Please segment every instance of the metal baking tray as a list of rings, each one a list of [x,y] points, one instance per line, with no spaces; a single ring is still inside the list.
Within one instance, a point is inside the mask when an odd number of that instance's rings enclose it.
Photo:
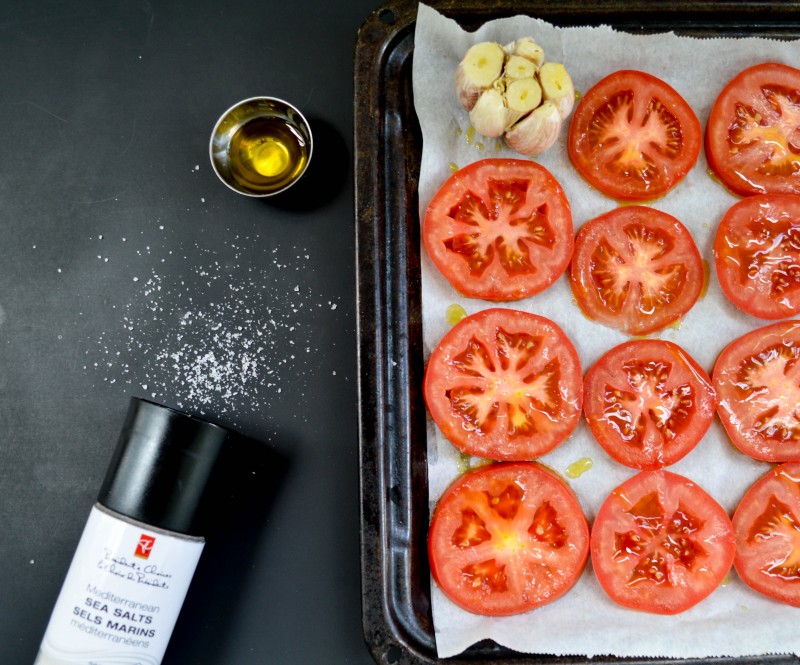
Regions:
[[[426,542],[428,519],[426,441],[426,413],[421,391],[424,366],[422,343],[419,222],[417,188],[422,139],[414,108],[412,90],[412,67],[417,1],[392,0],[369,14],[357,35],[354,57],[354,105],[356,257],[358,326],[362,605],[364,638],[376,663],[392,665],[446,662],[437,658],[431,608]],[[491,19],[523,14],[539,17],[559,26],[607,24],[624,31],[639,33],[672,31],[693,36],[761,36],[779,38],[800,38],[800,2],[677,1],[670,4],[643,0],[606,1],[598,0],[525,1],[431,0],[428,4],[470,31]],[[591,659],[519,654],[487,640],[446,661],[452,665],[482,663],[584,663]],[[739,663],[797,664],[797,657],[766,656],[735,661]],[[591,658],[592,663],[621,662],[616,658]],[[626,663],[676,662],[626,659]],[[685,663],[709,663],[700,659]]]

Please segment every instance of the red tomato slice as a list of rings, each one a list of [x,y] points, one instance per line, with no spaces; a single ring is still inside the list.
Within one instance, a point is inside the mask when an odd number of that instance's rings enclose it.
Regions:
[[[587,222],[578,233],[571,268],[571,284],[577,303],[588,317],[598,322],[630,334],[641,335],[659,330],[677,321],[695,304],[702,290],[704,279],[702,259],[689,231],[675,218],[661,211],[645,206],[628,206],[618,208]]]
[[[486,159],[462,168],[448,179],[433,198],[424,217],[422,233],[425,247],[433,262],[455,289],[465,296],[496,301],[516,300],[536,294],[550,285],[564,272],[572,254],[574,234],[570,207],[562,187],[544,167],[529,161],[513,159]]]
[[[731,80],[720,93],[711,110],[707,126],[705,142],[707,159],[711,169],[730,190],[743,196],[764,193],[800,193],[800,70],[779,63],[763,63],[744,70]]]
[[[715,411],[715,396],[707,373],[679,345],[663,340],[633,340],[612,349],[599,359],[586,375],[584,383],[584,412],[592,434],[609,455],[622,464],[637,469],[655,469],[674,464],[694,448],[710,427]]]
[[[428,546],[431,571],[436,583],[455,604],[472,613],[493,616],[517,614],[553,601],[565,594],[577,581],[588,557],[589,529],[579,503],[565,484],[552,473],[535,462],[491,464],[469,471],[454,482],[439,499],[430,524]]]
[[[800,347],[800,321],[787,321],[769,325],[750,332],[733,341],[719,355],[712,373],[712,379],[718,398],[717,411],[731,441],[740,451],[754,459],[771,462],[800,461]]]
[[[658,614],[675,614],[685,611],[710,595],[720,584],[731,568],[735,547],[731,522],[725,510],[699,486],[685,477],[663,470],[641,472],[615,489],[600,508],[592,528],[591,541],[592,565],[601,586],[612,600],[625,607]]]
[[[516,310],[493,308],[466,317],[445,335],[429,359],[424,380],[424,397],[433,420],[448,440],[465,453],[494,460],[530,460],[549,452],[565,439],[577,426],[582,406],[582,373],[576,349],[556,323],[543,317]]]
[[[736,307],[749,314],[765,319],[781,319],[800,312],[800,196],[788,194],[768,194],[749,197],[735,204],[728,210],[718,228],[714,249],[715,264],[720,285],[724,293]]]
[[[772,469],[759,479],[744,495],[733,516],[733,524],[736,541],[735,569],[743,581],[753,589],[774,599],[796,606],[800,606],[800,463],[791,462]]]
[[[606,195],[623,200],[647,200],[661,196],[674,187],[693,167],[699,155],[702,142],[701,126],[695,114],[679,93],[663,81],[647,73],[623,69],[611,74],[600,81],[584,94],[575,111],[569,129],[568,150],[571,161],[583,178]]]

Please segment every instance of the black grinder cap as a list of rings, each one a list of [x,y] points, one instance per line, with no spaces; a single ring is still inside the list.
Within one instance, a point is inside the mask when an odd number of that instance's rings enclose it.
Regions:
[[[198,514],[205,490],[229,432],[225,428],[150,401],[133,397],[131,401],[115,452],[110,463],[98,497],[99,504],[128,517],[156,527],[188,535],[199,536],[198,527],[202,525]]]

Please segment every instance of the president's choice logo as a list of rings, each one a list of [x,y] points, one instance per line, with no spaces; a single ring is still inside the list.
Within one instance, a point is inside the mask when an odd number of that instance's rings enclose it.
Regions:
[[[154,545],[156,538],[145,534],[142,534],[139,539],[135,550],[134,555],[139,558],[148,559]]]

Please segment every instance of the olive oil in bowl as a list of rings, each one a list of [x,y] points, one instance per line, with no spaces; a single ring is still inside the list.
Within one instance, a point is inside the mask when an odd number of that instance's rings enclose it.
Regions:
[[[308,144],[302,135],[282,117],[264,117],[254,119],[242,126],[234,133],[228,149],[231,175],[239,185],[254,192],[269,193],[284,189],[304,172],[309,157]]]
[[[237,193],[255,197],[268,197],[282,192],[297,182],[306,170],[312,157],[313,147],[312,134],[309,124],[300,111],[286,101],[269,97],[254,97],[237,103],[222,115],[213,129],[209,148],[211,162],[215,172],[223,183]]]

